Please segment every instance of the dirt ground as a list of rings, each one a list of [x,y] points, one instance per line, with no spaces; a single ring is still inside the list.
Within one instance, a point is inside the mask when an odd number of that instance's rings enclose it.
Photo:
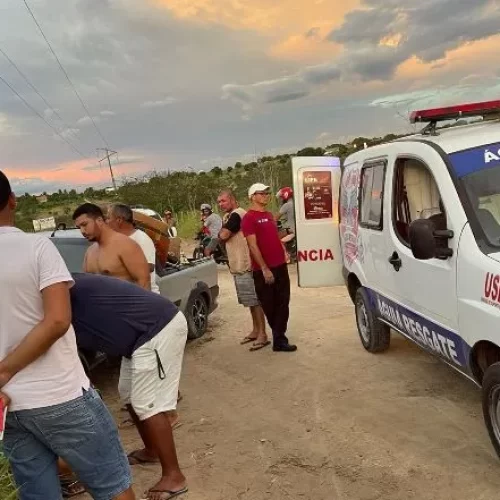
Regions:
[[[364,351],[358,338],[351,304],[344,288],[298,290],[294,271],[289,336],[300,348],[295,354],[274,353],[269,349],[253,352],[238,343],[248,331],[250,314],[236,303],[232,281],[226,270],[220,270],[220,309],[212,316],[210,329],[205,338],[188,344],[181,387],[184,398],[178,407],[183,424],[175,433],[179,459],[188,479],[190,492],[182,498],[189,500],[323,499],[328,500],[422,499],[486,500],[498,498],[500,487],[500,463],[495,456],[482,421],[479,388],[394,333],[389,352],[375,356]],[[159,476],[158,466],[133,466],[135,489],[139,497]],[[108,374],[99,382],[118,422],[122,419],[113,378]],[[135,428],[121,430],[125,447],[129,452],[140,444]]]

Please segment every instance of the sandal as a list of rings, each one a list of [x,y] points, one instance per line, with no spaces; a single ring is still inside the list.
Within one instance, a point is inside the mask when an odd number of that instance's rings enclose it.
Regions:
[[[259,350],[270,345],[272,343],[269,340],[265,341],[255,342],[249,350],[252,352],[255,351]]]
[[[60,482],[62,494],[64,498],[69,498],[77,496],[82,494],[86,492],[86,490],[82,483],[77,480],[72,478],[70,479],[60,478]]]
[[[249,343],[251,342],[255,342],[257,339],[257,337],[246,336],[240,343],[240,345],[244,345]]]

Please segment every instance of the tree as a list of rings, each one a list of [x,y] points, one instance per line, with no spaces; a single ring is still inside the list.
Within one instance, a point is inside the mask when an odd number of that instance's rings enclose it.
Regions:
[[[297,156],[303,156],[301,157],[308,156],[322,156],[324,155],[324,151],[321,147],[316,148],[312,147],[307,147],[297,152]]]
[[[222,170],[219,166],[215,166],[211,171],[211,173],[218,177],[222,175],[223,171]]]

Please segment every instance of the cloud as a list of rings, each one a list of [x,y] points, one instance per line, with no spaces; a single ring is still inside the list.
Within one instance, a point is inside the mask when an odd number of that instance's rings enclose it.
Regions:
[[[342,46],[342,52],[328,63],[298,71],[291,76],[247,84],[234,84],[222,86],[223,95],[243,105],[245,111],[264,103],[283,102],[300,99],[315,94],[319,85],[335,82],[339,85],[392,81],[401,65],[414,58],[424,64],[433,63],[433,69],[439,69],[443,59],[452,51],[471,43],[491,37],[499,32],[500,20],[500,9],[494,8],[497,0],[478,0],[472,4],[469,0],[429,0],[418,3],[408,0],[365,0],[362,7],[347,13],[342,24],[327,34],[326,40]],[[316,39],[319,29],[315,26],[307,31],[302,39]],[[268,98],[271,88],[273,99]]]
[[[25,193],[34,194],[40,194],[43,192],[51,193],[63,187],[63,185],[59,182],[48,181],[38,177],[18,178],[14,177],[9,179],[12,189],[16,195],[21,195]]]
[[[151,108],[164,107],[172,104],[176,102],[176,99],[173,97],[167,97],[162,100],[151,101],[147,101],[141,104],[141,107],[146,108]]]
[[[244,109],[249,110],[255,105],[279,103],[297,100],[310,95],[314,86],[321,85],[336,80],[340,77],[341,72],[335,65],[327,64],[308,67],[292,75],[279,78],[274,80],[270,80],[247,85],[228,84],[223,86],[223,97],[241,103]]]
[[[447,53],[469,42],[477,41],[498,34],[500,22],[500,9],[494,9],[497,0],[478,0],[474,2],[467,0],[433,0],[417,3],[406,0],[365,0],[365,8],[352,11],[346,17],[342,26],[333,30],[328,36],[328,40],[342,44],[346,52],[343,58],[351,72],[366,80],[376,79],[385,80],[393,77],[396,69],[400,64],[414,56],[425,63],[437,61],[445,57]]]
[[[82,125],[88,125],[92,124],[92,120],[95,122],[93,123],[98,123],[100,120],[101,119],[97,116],[92,117],[92,118],[88,116],[85,116],[77,120],[77,124]]]
[[[116,114],[115,112],[107,110],[104,110],[100,112],[101,117],[102,116],[115,116]]]

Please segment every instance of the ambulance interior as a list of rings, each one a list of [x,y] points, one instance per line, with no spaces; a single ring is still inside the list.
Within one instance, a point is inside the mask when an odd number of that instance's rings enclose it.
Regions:
[[[481,169],[465,176],[462,180],[472,205],[476,213],[478,221],[482,227],[488,239],[495,245],[500,245],[500,166],[491,168]]]
[[[433,219],[437,229],[446,229],[446,215],[444,205],[442,204],[438,188],[432,175],[426,166],[421,162],[415,159],[409,159],[399,158],[396,163],[393,204],[393,217],[395,228],[399,236],[405,243],[409,245],[409,225],[416,219]]]

